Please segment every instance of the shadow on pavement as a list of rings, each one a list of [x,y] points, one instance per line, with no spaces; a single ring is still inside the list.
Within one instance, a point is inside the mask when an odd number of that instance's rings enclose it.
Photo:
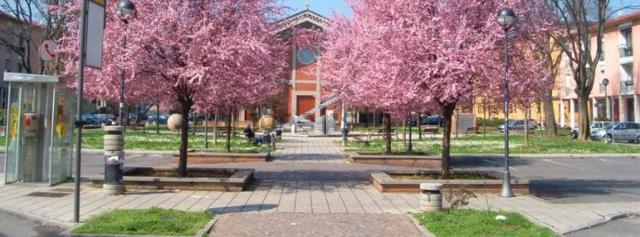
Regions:
[[[538,197],[556,199],[578,197],[588,195],[609,195],[613,193],[620,193],[621,190],[628,190],[631,192],[635,192],[635,194],[629,194],[629,196],[636,196],[636,201],[640,201],[640,181],[636,180],[595,180],[573,179],[548,179],[544,180],[533,180],[530,182],[531,186],[531,192]]]

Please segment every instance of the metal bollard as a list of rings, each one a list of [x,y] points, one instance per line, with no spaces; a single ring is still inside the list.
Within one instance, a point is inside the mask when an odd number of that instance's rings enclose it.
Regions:
[[[122,171],[124,164],[124,141],[123,134],[124,128],[121,126],[105,126],[103,130],[107,133],[103,136],[104,142],[104,146],[105,164],[103,190],[109,195],[116,195],[124,193],[125,189],[123,182],[123,175]]]
[[[439,183],[421,183],[420,186],[421,194],[419,200],[420,211],[427,212],[438,211],[442,210],[443,205],[442,200],[442,194],[441,192],[443,185]]]

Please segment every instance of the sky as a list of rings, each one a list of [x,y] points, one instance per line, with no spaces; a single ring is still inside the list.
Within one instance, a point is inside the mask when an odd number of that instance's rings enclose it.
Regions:
[[[310,9],[324,16],[328,17],[333,15],[334,11],[347,15],[351,15],[351,11],[349,7],[345,2],[345,0],[279,0],[283,5],[290,8],[289,15],[306,9],[307,1]],[[640,0],[611,0],[611,4],[613,8],[619,8],[623,6],[629,6],[634,5],[640,7]],[[617,14],[624,14],[628,13],[628,11],[624,11]]]
[[[329,17],[333,15],[335,10],[341,14],[351,15],[351,11],[349,7],[344,0],[278,0],[285,6],[291,8],[289,14],[292,14],[306,9],[307,1],[310,9],[324,16]]]

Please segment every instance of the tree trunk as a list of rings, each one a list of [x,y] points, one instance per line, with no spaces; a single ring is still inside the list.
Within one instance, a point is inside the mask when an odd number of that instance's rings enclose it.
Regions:
[[[385,154],[391,154],[392,150],[391,149],[391,127],[390,114],[386,113],[383,116],[384,129],[385,145]]]
[[[182,117],[181,126],[181,143],[179,152],[180,154],[178,168],[178,176],[183,177],[187,176],[187,162],[188,142],[189,130],[188,121],[187,117],[191,109],[191,102],[181,101],[181,107],[182,105],[181,112]]]
[[[204,148],[207,149],[208,149],[208,126],[209,114],[208,112],[205,116],[204,125],[204,140],[205,138],[204,144]]]
[[[441,171],[441,178],[445,179],[449,177],[450,171],[450,147],[452,123],[452,117],[456,106],[455,102],[454,104],[443,104],[442,108],[444,120],[444,127],[442,144]]]
[[[214,146],[217,145],[218,129],[218,114],[214,114],[214,126],[213,131],[214,135],[213,138],[213,142]]]
[[[545,125],[545,130],[549,131],[549,135],[553,136],[557,136],[558,134],[557,124],[556,124],[554,111],[553,104],[553,99],[551,95],[549,94],[550,95],[545,97],[543,103],[544,103]]]
[[[412,151],[412,120],[413,116],[410,116],[411,119],[409,120],[408,137],[408,146],[407,150],[410,154]]]
[[[530,146],[529,145],[528,128],[529,124],[530,111],[529,106],[525,106],[525,112],[524,131],[524,142],[523,146],[526,147]]]
[[[160,114],[159,109],[160,111],[160,107],[159,103],[160,105],[159,101],[158,104],[156,106],[157,111],[156,112],[156,134],[160,134],[160,120],[159,122],[160,118]]]
[[[487,115],[487,98],[484,98],[483,101],[483,137],[487,138],[486,137],[486,133]]]
[[[422,114],[418,114],[417,121],[417,126],[418,130],[419,140],[422,140],[423,139],[422,134],[422,130],[421,126],[422,120]]]
[[[374,130],[377,129],[377,123],[376,125],[377,121],[377,114],[374,110],[373,115],[373,126]]]
[[[197,125],[197,115],[195,112],[193,115],[193,125],[194,125],[193,129],[193,133],[194,137],[196,135]]]
[[[225,151],[229,153],[230,151],[231,153],[231,146],[232,120],[232,114],[231,116],[232,111],[229,111],[229,115],[227,116],[226,129],[226,136]]]
[[[407,134],[406,125],[406,121],[403,121],[402,125],[403,135],[403,145],[406,150],[407,147]]]
[[[588,99],[588,92],[587,95],[578,94],[578,100],[579,122],[579,139],[585,141],[590,140],[590,120],[588,106],[589,97]]]

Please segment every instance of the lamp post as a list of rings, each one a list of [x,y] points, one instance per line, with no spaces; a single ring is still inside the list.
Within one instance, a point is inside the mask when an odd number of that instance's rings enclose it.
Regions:
[[[607,103],[606,103],[608,99],[607,94],[607,87],[609,83],[609,80],[606,78],[605,77],[602,81],[603,86],[604,84],[605,90],[604,94],[605,100],[605,110],[607,114],[607,116],[605,117],[609,118],[609,115],[612,123],[613,121],[613,116],[612,114],[610,115],[609,112],[609,111],[606,106]],[[613,107],[613,105],[610,106]]]
[[[516,20],[515,12],[508,8],[502,8],[500,11],[496,19],[498,24],[503,28],[505,37],[504,40],[504,65],[505,69],[504,82],[504,87],[503,91],[504,95],[504,114],[505,118],[504,141],[504,166],[503,181],[501,191],[501,197],[509,198],[514,196],[513,193],[510,181],[509,160],[509,107],[508,80],[509,57],[508,54],[508,32],[512,27]]]
[[[118,17],[125,25],[125,31],[128,24],[129,19],[135,16],[136,12],[135,5],[131,1],[127,0],[120,0],[117,5],[116,13]],[[125,78],[125,72],[123,66],[120,70],[120,83],[119,102],[118,121],[118,125],[124,125],[124,118],[125,114],[124,107]],[[121,47],[126,50],[126,34],[123,34],[121,43]]]

